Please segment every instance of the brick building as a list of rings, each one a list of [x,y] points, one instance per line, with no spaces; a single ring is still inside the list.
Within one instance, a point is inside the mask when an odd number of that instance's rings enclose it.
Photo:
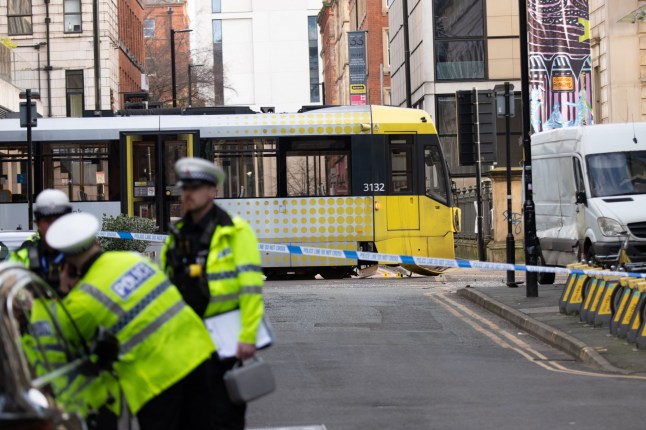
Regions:
[[[188,69],[191,62],[191,33],[183,30],[190,30],[190,22],[185,1],[158,0],[145,0],[144,37],[143,41],[145,46],[145,68],[149,81],[150,101],[160,101],[164,107],[172,107],[172,79],[170,34],[171,26],[175,33],[175,55],[177,106],[188,106]]]
[[[321,56],[322,60],[327,104],[350,104],[350,72],[348,50],[348,31],[365,31],[366,61],[366,104],[390,104],[390,71],[388,41],[388,8],[386,0],[324,0],[322,8],[318,16],[318,23],[320,28],[322,44]]]

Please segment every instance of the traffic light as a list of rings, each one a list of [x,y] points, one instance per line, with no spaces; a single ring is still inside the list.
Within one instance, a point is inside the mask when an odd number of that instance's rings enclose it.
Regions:
[[[476,118],[479,118],[480,146],[480,158],[482,163],[491,164],[497,161],[496,109],[494,92],[490,90],[477,92],[477,106],[474,97],[474,91],[456,91],[458,145],[459,153],[459,164],[463,166],[474,165],[477,161],[477,150],[476,146],[478,127]]]

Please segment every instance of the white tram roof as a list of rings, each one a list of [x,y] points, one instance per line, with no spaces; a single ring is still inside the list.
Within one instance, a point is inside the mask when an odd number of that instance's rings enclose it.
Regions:
[[[144,115],[116,117],[62,118],[39,118],[36,127],[32,127],[32,141],[119,140],[121,132],[185,132],[199,130],[201,138],[230,138],[250,136],[295,136],[397,133],[437,133],[428,113],[421,110],[382,106],[339,106],[298,113],[240,114],[236,115]],[[0,142],[13,142],[26,141],[26,128],[20,128],[19,119],[2,119],[0,123]]]

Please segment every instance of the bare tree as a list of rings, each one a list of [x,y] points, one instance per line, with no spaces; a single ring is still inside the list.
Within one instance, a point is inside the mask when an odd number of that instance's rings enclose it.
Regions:
[[[176,94],[178,106],[189,106],[189,90],[191,91],[191,104],[196,107],[205,106],[224,105],[223,93],[225,88],[235,91],[227,82],[221,59],[221,52],[216,49],[188,49],[189,39],[188,35],[180,37],[176,33],[175,40]],[[172,71],[170,61],[170,36],[165,37],[145,37],[144,44],[146,58],[145,71],[149,80],[149,93],[150,101],[161,101],[163,106],[172,106]],[[153,15],[153,9],[147,9],[146,18]]]

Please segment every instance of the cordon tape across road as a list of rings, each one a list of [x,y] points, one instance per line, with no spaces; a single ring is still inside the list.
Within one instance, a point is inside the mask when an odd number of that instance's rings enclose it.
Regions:
[[[414,256],[343,250],[293,245],[259,243],[259,250],[265,252],[348,259],[423,266],[437,266],[453,268],[466,268],[501,271],[520,271],[546,273],[568,274],[593,276],[597,275],[606,276],[641,278],[646,278],[646,273],[618,271],[611,271],[595,269],[536,266],[466,260],[461,260]],[[165,242],[167,235],[122,232],[102,231],[96,234],[99,237],[130,240],[140,240],[150,242]]]

